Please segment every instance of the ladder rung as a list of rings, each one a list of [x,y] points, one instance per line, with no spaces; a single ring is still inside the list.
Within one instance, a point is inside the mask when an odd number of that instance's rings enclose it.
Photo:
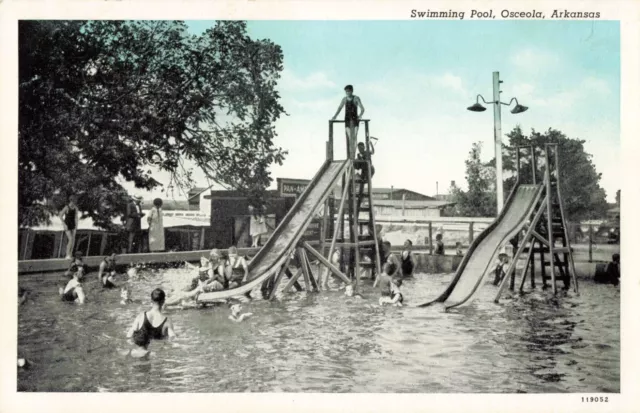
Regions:
[[[375,246],[376,243],[375,240],[362,240],[364,241],[360,241],[357,243],[361,246]]]
[[[361,262],[360,265],[361,267],[370,268],[375,268],[375,263],[373,262]]]
[[[564,262],[559,262],[556,260],[554,261],[555,267],[564,267],[569,264]],[[544,264],[545,267],[547,267],[551,265],[549,261],[545,261]]]

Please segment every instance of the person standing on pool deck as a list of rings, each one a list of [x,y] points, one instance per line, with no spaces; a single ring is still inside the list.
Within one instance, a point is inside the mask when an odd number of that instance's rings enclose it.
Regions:
[[[75,243],[76,232],[78,224],[79,216],[77,204],[77,195],[74,195],[69,196],[67,205],[61,210],[59,216],[62,221],[64,230],[67,238],[66,259],[73,259],[73,251]]]
[[[131,326],[127,334],[127,338],[130,338],[138,348],[131,350],[129,354],[135,357],[145,357],[148,353],[148,346],[152,340],[160,340],[166,338],[174,338],[176,335],[174,331],[173,325],[169,317],[162,313],[162,309],[165,303],[165,294],[162,289],[156,288],[151,294],[152,307],[149,311],[139,314]]]
[[[141,252],[142,237],[141,236],[141,218],[145,215],[141,209],[141,205],[142,197],[131,197],[126,209],[126,228],[128,232],[128,246],[127,253]]]
[[[355,158],[355,153],[359,123],[365,111],[365,109],[359,97],[353,94],[353,85],[348,85],[344,88],[346,95],[342,100],[332,120],[335,120],[344,106],[345,110],[345,128],[348,140],[348,151],[350,159]],[[362,111],[358,115],[358,107]]]
[[[163,201],[159,198],[153,199],[153,206],[148,217],[147,218],[149,227],[148,232],[148,236],[149,252],[161,252],[165,250],[165,240],[163,222],[163,213],[162,209]]]

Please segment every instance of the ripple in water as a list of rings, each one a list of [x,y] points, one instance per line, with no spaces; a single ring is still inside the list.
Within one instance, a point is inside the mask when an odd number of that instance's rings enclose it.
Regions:
[[[243,306],[255,316],[240,324],[229,322],[227,306],[170,312],[179,337],[175,342],[153,342],[153,357],[146,361],[133,361],[116,355],[118,349],[129,348],[124,335],[136,314],[147,309],[149,292],[159,286],[170,294],[192,276],[188,270],[172,269],[147,274],[148,280],[134,284],[132,294],[137,304],[120,306],[119,291],[103,290],[89,275],[87,283],[88,303],[82,307],[61,303],[56,293],[60,277],[48,275],[20,277],[20,284],[36,293],[33,300],[20,308],[18,330],[19,352],[36,363],[32,369],[18,372],[19,391],[126,392],[274,392],[511,392],[619,392],[620,326],[619,289],[582,281],[580,296],[553,297],[550,292],[540,290],[493,305],[494,287],[486,285],[473,305],[447,314],[438,306],[423,308],[382,308],[377,305],[377,294],[367,282],[363,292],[365,300],[346,299],[342,291],[314,294],[293,293],[280,296],[280,301],[270,302],[257,299]],[[433,297],[445,288],[452,275],[418,275],[404,283],[406,301],[415,304]]]

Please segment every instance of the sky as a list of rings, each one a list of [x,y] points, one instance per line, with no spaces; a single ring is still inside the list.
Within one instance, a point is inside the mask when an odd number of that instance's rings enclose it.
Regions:
[[[620,188],[620,29],[617,21],[419,21],[248,21],[249,36],[270,39],[283,48],[284,69],[278,87],[287,114],[277,122],[276,145],[290,151],[282,166],[272,166],[273,188],[277,177],[311,179],[324,161],[329,119],[333,116],[348,84],[352,84],[366,109],[364,118],[370,119],[370,135],[379,138],[373,161],[376,168],[375,186],[404,188],[428,195],[440,194],[446,193],[451,181],[466,188],[464,162],[474,142],[483,141],[483,160],[490,160],[494,155],[493,112],[491,107],[480,113],[466,111],[480,93],[488,102],[492,97],[492,72],[499,71],[502,81],[502,101],[508,102],[513,96],[530,110],[514,116],[505,105],[502,111],[502,138],[518,124],[525,132],[558,129],[571,138],[584,139],[587,152],[591,153],[609,202],[614,202],[616,190]],[[197,35],[213,25],[214,21],[188,21],[189,29]],[[343,134],[336,133],[335,159],[344,159]],[[161,195],[162,191],[142,192],[126,185],[131,192],[146,196]],[[194,171],[198,186],[208,186],[202,172]],[[168,176],[159,172],[153,177],[168,184]]]

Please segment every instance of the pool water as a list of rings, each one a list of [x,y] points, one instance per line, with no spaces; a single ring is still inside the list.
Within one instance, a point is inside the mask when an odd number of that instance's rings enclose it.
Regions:
[[[494,304],[495,287],[486,285],[471,306],[444,314],[441,307],[380,307],[370,281],[365,281],[364,300],[345,297],[342,291],[280,294],[276,301],[255,300],[242,306],[254,316],[241,323],[231,323],[227,306],[168,311],[179,337],[173,342],[156,341],[151,344],[151,360],[133,360],[119,355],[117,350],[129,348],[124,334],[137,314],[149,308],[149,293],[160,285],[169,293],[192,273],[185,269],[171,269],[147,273],[148,280],[132,283],[132,297],[137,303],[121,306],[119,290],[101,290],[94,274],[89,274],[85,285],[88,301],[83,307],[61,302],[56,294],[61,275],[44,274],[20,277],[20,285],[33,291],[33,299],[19,309],[18,353],[36,363],[31,369],[18,372],[18,391],[95,392],[420,392],[512,393],[517,392],[620,392],[620,291],[615,287],[582,281],[580,297],[570,294],[554,298],[550,291],[538,291]],[[453,275],[418,274],[403,285],[406,304],[416,304],[438,295],[447,285]]]

